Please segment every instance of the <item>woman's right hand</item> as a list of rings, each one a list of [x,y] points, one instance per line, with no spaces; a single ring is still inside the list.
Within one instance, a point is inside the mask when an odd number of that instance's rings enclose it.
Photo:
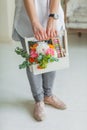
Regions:
[[[41,41],[42,40],[46,40],[47,38],[46,30],[45,30],[39,22],[36,22],[32,23],[32,25],[34,36],[37,40]]]

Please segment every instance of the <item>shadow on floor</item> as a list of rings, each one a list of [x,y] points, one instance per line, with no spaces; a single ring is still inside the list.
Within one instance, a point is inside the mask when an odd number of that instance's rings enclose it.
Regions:
[[[0,108],[4,108],[2,107],[7,108],[9,107],[10,108],[18,108],[22,109],[22,108],[27,110],[27,111],[31,117],[33,116],[34,102],[33,100],[17,100],[13,101],[0,101]]]

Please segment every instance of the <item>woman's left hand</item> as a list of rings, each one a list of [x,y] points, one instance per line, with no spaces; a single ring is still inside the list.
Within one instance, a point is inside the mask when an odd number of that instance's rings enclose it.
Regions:
[[[48,20],[47,25],[46,31],[47,35],[48,38],[52,38],[57,36],[58,34],[56,27],[57,23],[57,20],[54,19],[50,17]]]

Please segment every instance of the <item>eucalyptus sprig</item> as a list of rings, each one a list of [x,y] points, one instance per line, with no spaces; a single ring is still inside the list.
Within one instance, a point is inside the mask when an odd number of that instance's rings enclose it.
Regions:
[[[22,57],[27,59],[28,57],[29,59],[29,55],[28,55],[26,50],[25,52],[25,50],[18,47],[15,49],[15,51],[17,54],[22,56]]]
[[[30,66],[29,60],[28,62],[27,60],[25,61],[21,64],[19,65],[19,69],[23,69]]]
[[[23,63],[19,65],[19,69],[23,69],[24,68],[29,67],[30,63],[28,60],[29,56],[26,51],[18,47],[15,49],[15,51],[16,53],[24,58],[25,58],[25,62],[24,60]]]

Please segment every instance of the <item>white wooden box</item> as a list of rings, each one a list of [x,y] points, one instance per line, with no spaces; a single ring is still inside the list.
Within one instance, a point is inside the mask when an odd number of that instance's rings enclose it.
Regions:
[[[54,71],[67,68],[69,67],[69,58],[68,47],[67,38],[67,34],[66,29],[61,35],[62,46],[63,44],[65,51],[65,57],[58,58],[60,59],[58,60],[60,61],[56,62],[57,61],[50,63],[49,62],[47,68],[43,69],[39,69],[37,68],[38,64],[32,65],[30,67],[30,71],[35,75],[48,72],[53,71]],[[33,37],[29,38],[25,38],[26,48],[26,49],[29,54],[29,41],[35,41],[37,40]]]

